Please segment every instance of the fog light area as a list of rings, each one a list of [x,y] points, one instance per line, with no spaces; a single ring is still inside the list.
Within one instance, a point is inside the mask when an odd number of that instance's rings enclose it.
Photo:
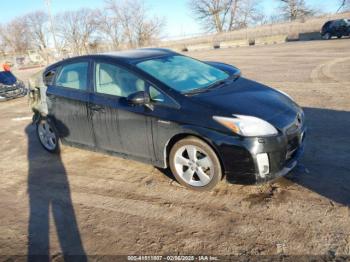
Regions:
[[[269,161],[268,154],[266,153],[262,153],[257,155],[257,162],[259,171],[259,175],[263,178],[265,178],[266,174],[270,173],[269,172]]]

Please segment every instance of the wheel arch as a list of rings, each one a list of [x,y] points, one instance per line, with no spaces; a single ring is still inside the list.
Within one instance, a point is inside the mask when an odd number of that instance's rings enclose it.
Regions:
[[[173,146],[179,141],[185,138],[189,137],[193,137],[197,138],[201,140],[210,146],[210,148],[214,151],[217,156],[219,160],[222,172],[222,177],[226,176],[225,175],[225,167],[222,160],[221,155],[216,147],[211,141],[211,140],[196,133],[186,132],[182,132],[184,133],[179,133],[174,135],[169,139],[165,145],[164,152],[164,164],[165,168],[169,168],[169,158],[170,152]]]

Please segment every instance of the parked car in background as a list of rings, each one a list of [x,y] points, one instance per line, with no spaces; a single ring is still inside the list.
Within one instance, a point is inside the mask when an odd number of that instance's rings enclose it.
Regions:
[[[67,59],[50,66],[43,72],[43,81],[38,80],[38,88],[31,88],[30,97],[34,97],[33,108],[38,138],[43,147],[50,152],[59,152],[59,140],[66,144],[142,161],[163,168],[169,167],[178,182],[187,187],[197,190],[210,190],[225,176],[232,181],[251,183],[262,182],[285,175],[295,167],[298,159],[302,153],[305,130],[303,110],[287,95],[279,91],[242,77],[237,67],[217,62],[202,62],[166,49],[140,49],[109,54],[91,55]]]
[[[344,36],[349,36],[350,34],[350,19],[337,19],[339,20],[334,20],[326,22],[323,26],[321,30],[321,34],[322,38],[327,40],[335,36],[339,38],[343,37]]]
[[[15,75],[10,71],[1,71],[0,69],[0,102],[19,97],[23,97],[27,94],[27,90],[22,80],[17,79]]]

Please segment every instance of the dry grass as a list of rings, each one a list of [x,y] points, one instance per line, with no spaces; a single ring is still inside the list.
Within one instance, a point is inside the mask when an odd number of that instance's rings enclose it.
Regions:
[[[346,12],[348,13],[343,13],[318,17],[311,18],[304,21],[298,21],[275,24],[264,25],[255,27],[217,34],[206,35],[197,37],[179,40],[172,41],[168,41],[160,42],[158,46],[161,47],[165,47],[177,49],[181,49],[188,46],[192,45],[205,44],[209,44],[213,46],[221,42],[229,41],[246,39],[247,40],[253,40],[260,37],[263,37],[279,35],[286,35],[289,39],[298,40],[300,35],[300,34],[309,33],[319,32],[322,26],[326,21],[335,19],[346,18],[350,18],[350,12]]]

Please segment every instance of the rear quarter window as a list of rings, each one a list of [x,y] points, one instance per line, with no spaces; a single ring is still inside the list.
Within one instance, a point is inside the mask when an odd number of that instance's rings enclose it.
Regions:
[[[56,68],[49,71],[44,73],[43,80],[46,86],[47,85],[51,85],[55,82],[54,81],[56,74],[57,69]]]

